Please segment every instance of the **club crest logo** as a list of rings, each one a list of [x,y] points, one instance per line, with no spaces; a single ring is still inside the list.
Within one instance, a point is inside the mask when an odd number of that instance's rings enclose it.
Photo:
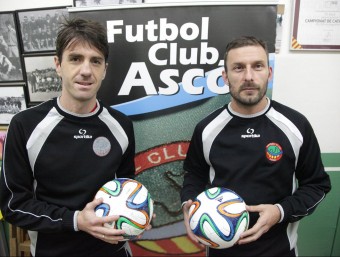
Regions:
[[[148,189],[154,201],[154,209],[157,214],[157,219],[153,220],[152,227],[154,228],[150,231],[146,231],[143,235],[143,239],[130,242],[130,246],[133,252],[140,256],[202,256],[205,251],[199,244],[192,241],[187,236],[183,222],[182,212],[180,198],[180,191],[182,187],[184,174],[183,168],[183,164],[189,145],[189,141],[174,141],[149,148],[136,154],[135,158],[136,170],[135,174],[137,180],[143,183]],[[185,253],[183,251],[183,246],[187,247]]]
[[[280,160],[282,158],[283,152],[282,148],[279,144],[275,143],[269,143],[266,147],[266,158],[271,161],[275,162]]]
[[[97,156],[102,157],[106,156],[110,151],[111,149],[111,144],[109,140],[105,137],[99,137],[95,139],[93,143],[93,150]]]

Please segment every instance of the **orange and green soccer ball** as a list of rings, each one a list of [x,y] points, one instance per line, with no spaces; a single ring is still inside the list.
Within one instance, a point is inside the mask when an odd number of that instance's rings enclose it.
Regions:
[[[249,215],[246,209],[244,200],[237,194],[231,190],[219,187],[214,187],[199,194],[189,209],[189,224],[191,229],[199,241],[203,244],[210,247],[218,249],[228,248],[234,245],[238,240],[241,233],[248,229],[249,221]]]
[[[125,231],[124,238],[128,240],[136,237],[141,234],[150,223],[153,215],[153,201],[146,187],[136,180],[125,178],[118,178],[104,184],[99,190],[95,196],[95,198],[103,198],[104,200],[102,204],[98,205],[95,209],[96,216],[100,217],[114,215],[118,215],[120,216],[118,220],[114,222],[105,224],[106,227],[118,229],[122,229]]]

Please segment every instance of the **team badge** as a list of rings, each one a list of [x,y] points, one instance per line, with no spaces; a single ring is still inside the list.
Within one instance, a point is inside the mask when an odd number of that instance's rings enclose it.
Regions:
[[[106,156],[110,151],[111,147],[111,144],[109,140],[105,137],[99,137],[95,139],[93,143],[93,149],[96,155],[102,157]]]
[[[282,148],[279,144],[275,143],[269,143],[266,147],[266,156],[268,160],[275,162],[281,159],[281,158],[283,154]]]

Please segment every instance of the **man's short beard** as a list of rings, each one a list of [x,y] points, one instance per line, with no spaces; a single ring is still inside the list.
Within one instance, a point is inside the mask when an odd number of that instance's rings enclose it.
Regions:
[[[259,103],[263,98],[266,94],[267,90],[267,85],[263,93],[261,92],[263,91],[259,90],[261,88],[255,84],[251,82],[246,83],[242,84],[238,92],[239,93],[246,88],[253,88],[257,90],[260,95],[257,95],[254,99],[253,97],[245,99],[245,98],[240,97],[240,94],[235,94],[234,95],[233,90],[230,90],[230,94],[235,101],[242,105],[247,106],[253,106]],[[233,85],[228,85],[231,86],[232,89],[232,86]]]

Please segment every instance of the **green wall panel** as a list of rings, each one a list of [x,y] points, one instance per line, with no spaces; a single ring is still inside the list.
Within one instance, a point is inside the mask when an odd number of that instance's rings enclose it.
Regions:
[[[334,242],[332,250],[332,252],[331,256],[340,256],[340,209],[339,207],[338,216],[338,220],[336,234],[334,238]]]
[[[325,167],[340,167],[340,153],[322,153],[322,159]]]
[[[330,176],[332,185],[332,190],[320,204],[313,214],[301,220],[299,228],[298,248],[299,256],[340,256],[340,243],[339,218],[340,202],[339,198],[340,194],[340,171],[328,172]]]

